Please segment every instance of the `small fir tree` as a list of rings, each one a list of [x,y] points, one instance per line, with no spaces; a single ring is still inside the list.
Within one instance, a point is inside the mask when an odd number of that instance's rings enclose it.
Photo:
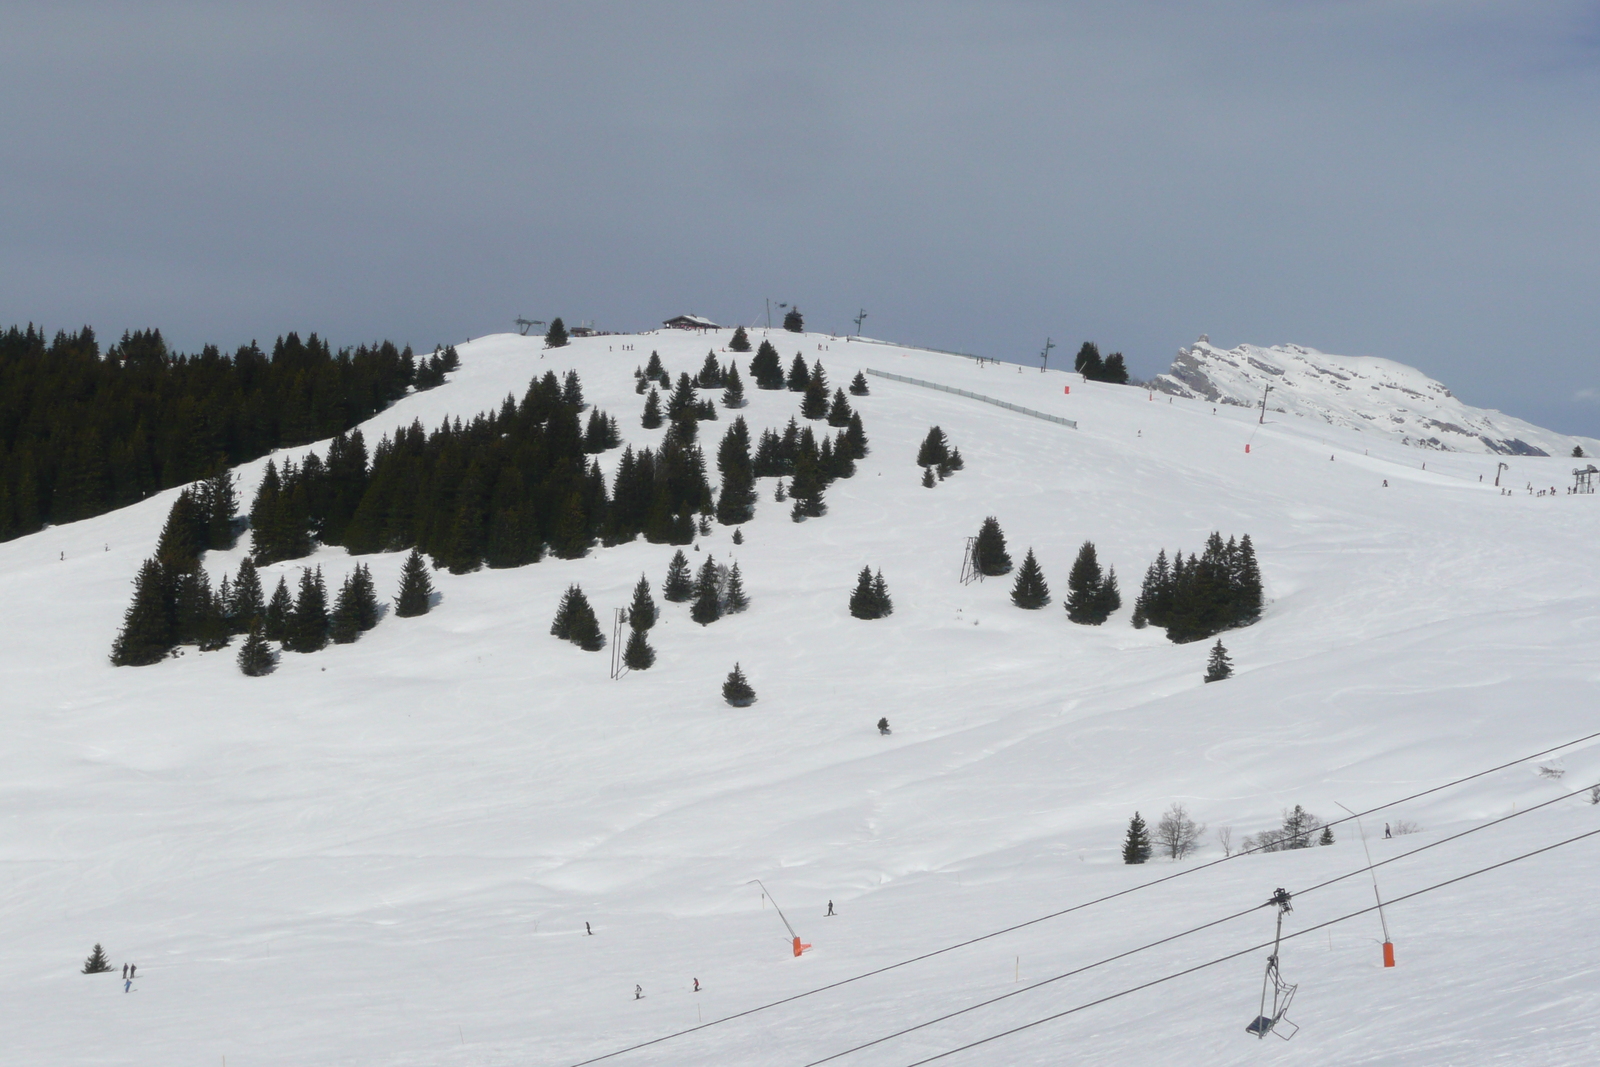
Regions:
[[[1229,678],[1232,673],[1232,665],[1227,651],[1219,639],[1211,651],[1209,657],[1204,681],[1208,683]]]
[[[739,409],[745,407],[747,403],[743,383],[736,367],[730,367],[726,380],[726,385],[722,401],[723,406],[732,409]]]
[[[829,425],[835,427],[848,427],[853,410],[842,388],[835,390],[831,404],[828,408],[826,417]]]
[[[924,467],[921,481],[921,485],[926,488],[930,488],[935,487],[937,481],[931,467]]]
[[[680,603],[690,600],[694,590],[691,572],[686,556],[680,548],[671,558],[662,589],[663,598],[669,602]]]
[[[862,619],[875,619],[879,617],[872,588],[873,576],[870,567],[864,566],[858,577],[857,585],[849,600],[849,611],[852,616]]]
[[[737,662],[734,669],[730,671],[722,688],[723,697],[728,704],[735,707],[748,707],[756,701],[756,694],[742,671],[740,666]]]
[[[1005,537],[996,517],[990,516],[983,521],[976,539],[975,552],[975,562],[979,573],[985,576],[999,576],[1011,571],[1013,564],[1007,551]]]
[[[742,528],[736,528],[733,533],[732,538],[732,543],[736,545],[742,545],[744,542],[744,538],[742,534]]]
[[[660,396],[658,390],[652,385],[647,396],[641,420],[642,426],[647,429],[655,429],[660,427],[663,422]]]
[[[1323,831],[1318,840],[1318,845],[1323,846],[1332,845],[1334,842],[1334,835],[1331,824],[1323,827]]]
[[[731,351],[742,353],[751,351],[751,346],[744,327],[737,326],[728,347]]]
[[[744,611],[748,608],[749,600],[744,590],[739,564],[735,561],[728,574],[723,596],[724,609],[727,614],[736,614]],[[735,530],[735,543],[738,543],[738,531]]]
[[[881,569],[875,574],[872,585],[872,597],[878,613],[878,617],[885,617],[893,613],[893,603],[888,591]]]
[[[759,389],[768,390],[779,390],[784,388],[785,382],[781,361],[776,349],[769,341],[764,339],[760,344],[756,354],[749,365],[751,375]]]
[[[564,593],[550,631],[552,635],[569,641],[588,651],[598,651],[604,647],[605,641],[600,629],[597,618],[586,596],[575,582]]]
[[[297,600],[289,621],[283,644],[290,651],[309,653],[321,650],[328,641],[329,623],[326,590],[320,567],[314,569],[303,567]]]
[[[400,588],[395,603],[395,613],[397,617],[412,617],[426,614],[431,608],[432,585],[425,560],[418,549],[413,549],[403,564]]]
[[[786,381],[786,386],[790,392],[804,392],[810,380],[810,371],[802,355],[798,352],[790,366]]]
[[[708,554],[697,574],[694,586],[694,601],[691,607],[691,619],[704,626],[720,618],[723,612],[720,591],[720,581],[714,558]]]
[[[1011,593],[1012,602],[1019,607],[1032,610],[1042,608],[1050,602],[1051,598],[1049,588],[1034,554],[1030,546],[1018,571]]]
[[[1069,573],[1068,594],[1065,605],[1068,618],[1077,624],[1101,625],[1110,612],[1101,613],[1107,603],[1103,587],[1104,576],[1097,559],[1096,549],[1092,542],[1084,541]]]
[[[355,602],[355,615],[358,629],[363,632],[371,630],[377,625],[379,608],[374,582],[372,578],[369,566],[364,564],[358,564],[351,579],[352,594]]]
[[[270,673],[276,662],[276,656],[265,638],[262,627],[259,621],[250,628],[238,654],[237,663],[241,673],[251,677],[257,677]]]
[[[1142,864],[1150,858],[1152,849],[1148,830],[1144,821],[1138,812],[1135,812],[1128,826],[1122,850],[1122,857],[1125,864]]]
[[[936,425],[931,427],[919,448],[916,460],[917,465],[927,468],[943,467],[948,463],[949,457],[948,442],[940,427]]]
[[[1584,451],[1581,446],[1574,446],[1570,456],[1573,458],[1586,458]]]
[[[150,665],[163,659],[175,645],[176,627],[174,599],[168,588],[164,569],[157,559],[151,558],[144,562],[136,579],[134,599],[124,616],[123,627],[113,645],[111,660],[114,665]]]
[[[1123,355],[1119,352],[1113,352],[1106,357],[1100,375],[1100,380],[1112,384],[1128,384],[1129,378]]]
[[[783,327],[786,331],[798,333],[804,332],[804,322],[802,314],[798,307],[793,307],[788,310],[783,319]]]
[[[645,631],[632,628],[625,648],[623,658],[624,665],[631,670],[646,670],[653,666],[656,658],[655,652],[648,641]]]
[[[569,343],[568,334],[561,317],[558,316],[552,320],[548,329],[545,342],[547,348],[557,348],[565,346]]]
[[[800,413],[807,419],[821,419],[827,416],[829,409],[829,395],[827,387],[827,378],[819,359],[812,367],[804,390]]]
[[[253,561],[247,555],[241,562],[237,575],[232,587],[232,595],[229,607],[229,618],[234,632],[246,632],[259,621],[264,610],[264,595],[258,571]]]
[[[285,576],[281,577],[265,610],[263,619],[264,633],[268,640],[281,642],[286,639],[295,602],[288,590]]]
[[[113,970],[100,944],[96,942],[92,952],[86,960],[82,969],[82,973],[87,974],[105,973]]]
[[[361,632],[357,611],[357,598],[353,575],[346,577],[336,598],[329,624],[328,635],[334,644],[346,644],[356,642]]]
[[[852,380],[850,387],[850,391],[852,395],[861,396],[869,395],[869,388],[867,380],[862,371],[858,371],[856,375]]]
[[[640,631],[649,631],[657,622],[657,607],[651,593],[649,582],[646,576],[642,575],[635,587],[633,597],[628,613],[629,624],[632,629]]]
[[[1074,369],[1087,380],[1099,380],[1103,369],[1103,362],[1096,344],[1090,341],[1085,341],[1081,347],[1075,359]]]

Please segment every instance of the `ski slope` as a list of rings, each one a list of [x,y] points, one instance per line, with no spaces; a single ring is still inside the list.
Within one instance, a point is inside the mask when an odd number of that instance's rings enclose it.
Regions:
[[[1378,805],[1599,730],[1600,592],[1593,551],[1600,496],[1530,495],[1569,483],[1570,459],[1420,451],[1383,436],[1196,400],[871,342],[771,332],[783,360],[821,358],[835,385],[867,367],[945,384],[1078,421],[1076,430],[945,393],[873,377],[859,408],[873,452],[827,493],[828,515],[796,525],[766,479],[743,545],[717,526],[698,550],[740,561],[751,609],[702,628],[660,597],[656,667],[611,681],[608,652],[586,653],[546,633],[562,589],[579,581],[604,621],[643,572],[658,586],[674,548],[642,541],[510,571],[434,575],[442,603],[420,619],[386,618],[356,644],[284,658],[271,677],[242,677],[231,649],[116,670],[105,661],[140,561],[150,554],[176,489],[133,507],[0,545],[2,726],[0,1032],[14,1064],[566,1065],[819,987],[1222,857],[1213,831],[1197,858],[1126,867],[1118,849],[1134,809],[1153,822],[1173,800],[1238,843],[1298,802],[1325,819]],[[1265,949],[939,1060],[953,1064],[1584,1064],[1600,1050],[1600,901],[1593,887],[1600,838],[1591,838],[1396,904],[1385,912],[1400,966],[1381,968],[1379,918],[1366,914],[1286,942],[1281,959],[1301,1031],[1290,1043],[1252,1038]],[[1330,847],[1241,858],[901,968],[604,1061],[619,1065],[719,1063],[798,1067],[1004,992],[1019,995],[829,1062],[897,1067],[1261,943],[1273,926],[1266,909],[1032,991],[1036,982],[1365,866],[1353,824]],[[587,400],[614,415],[635,448],[661,437],[640,427],[632,374],[657,349],[675,379],[728,341],[724,332],[583,338],[548,353],[537,339],[500,334],[457,346],[463,365],[443,387],[409,397],[363,426],[369,446],[394,426],[487,410],[546,370],[580,372]],[[1127,621],[1143,570],[1159,549],[1198,551],[1211,530],[1253,536],[1269,602],[1260,624],[1224,635],[1238,674],[1214,686],[1200,683],[1209,642],[1178,646]],[[1384,860],[1600,781],[1600,749],[1593,740],[1368,817],[1373,859]],[[1600,827],[1600,809],[1581,794],[1380,869],[1386,900]],[[960,585],[963,542],[993,513],[1016,560],[1033,547],[1057,599],[1041,612],[1013,608],[1007,579]],[[1118,573],[1126,606],[1101,628],[1071,625],[1060,606],[1070,563],[1085,538]],[[1372,905],[1365,874],[1296,898],[1288,934]],[[967,469],[926,490],[912,458],[931,423],[961,449]],[[897,610],[881,621],[851,619],[845,602],[862,565],[882,568]],[[759,391],[746,379],[752,435],[798,413],[799,393]],[[140,968],[134,988],[77,970],[95,942]],[[718,690],[736,660],[760,695],[752,709],[728,708]],[[393,595],[402,555],[367,556],[381,594]],[[333,586],[355,562],[340,549],[314,555]],[[205,560],[214,577],[236,570],[249,539]],[[786,930],[757,878],[812,950],[794,959]],[[1383,841],[1381,824],[1404,819],[1422,831]],[[247,502],[266,460],[239,469]],[[263,568],[267,589],[306,560]],[[708,454],[732,419],[701,426]]]

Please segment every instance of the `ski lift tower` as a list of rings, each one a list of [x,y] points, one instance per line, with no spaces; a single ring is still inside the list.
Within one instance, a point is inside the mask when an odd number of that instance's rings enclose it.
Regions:
[[[1053,343],[1052,339],[1047,336],[1046,342],[1041,352],[1041,373],[1046,372],[1048,357],[1050,350],[1057,346]]]
[[[548,325],[542,320],[531,320],[518,316],[514,321],[519,328],[519,331],[522,336],[527,336],[533,327]]]
[[[1583,468],[1578,468],[1573,470],[1575,481],[1574,492],[1581,494],[1593,494],[1595,490],[1594,479],[1600,472],[1592,463]]]
[[[858,314],[853,320],[857,327],[857,336],[860,337],[863,321],[869,314],[863,309],[858,310]]]

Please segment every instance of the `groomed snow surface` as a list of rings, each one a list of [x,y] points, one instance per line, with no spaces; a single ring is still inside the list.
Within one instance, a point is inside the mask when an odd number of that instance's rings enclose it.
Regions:
[[[357,644],[284,659],[271,677],[242,677],[232,649],[117,670],[105,660],[140,561],[151,553],[175,490],[128,509],[0,545],[0,710],[4,710],[0,1026],[8,1064],[564,1065],[725,1016],[1220,858],[1215,828],[1259,833],[1297,802],[1325,819],[1374,806],[1599,729],[1600,595],[1594,548],[1600,496],[1567,496],[1569,458],[1508,458],[1510,497],[1492,486],[1499,456],[1433,452],[1289,417],[1256,426],[1256,412],[875,343],[772,331],[783,360],[821,358],[835,385],[872,366],[1078,419],[1077,431],[960,397],[876,378],[859,400],[872,450],[856,477],[831,486],[826,517],[795,525],[766,478],[742,547],[720,526],[698,548],[741,563],[751,609],[703,628],[663,601],[655,668],[611,681],[608,652],[587,653],[547,635],[561,590],[579,581],[605,621],[643,571],[658,586],[673,548],[640,542],[515,570],[435,575],[442,602],[424,618],[384,620]],[[953,1064],[1590,1064],[1600,1048],[1600,838],[1591,838],[1388,908],[1399,967],[1381,967],[1379,918],[1369,913],[1285,943],[1281,970],[1298,987],[1295,1040],[1253,1039],[1265,949],[941,1060]],[[1365,866],[1361,839],[1348,823],[1330,847],[1245,858],[605,1062],[623,1065],[714,1063],[797,1067],[951,1011]],[[637,448],[661,436],[640,428],[632,372],[658,350],[674,378],[728,343],[727,331],[582,338],[561,351],[509,334],[458,346],[463,364],[444,387],[408,398],[364,426],[369,447],[396,425],[488,410],[547,369],[571,369]],[[1261,623],[1224,636],[1238,674],[1202,685],[1208,642],[1181,646],[1127,623],[1141,574],[1160,548],[1199,551],[1209,531],[1254,537],[1269,603]],[[1272,935],[1266,909],[831,1062],[897,1067],[1253,945]],[[1600,749],[1591,741],[1366,818],[1379,861],[1600,780]],[[1581,795],[1380,869],[1385,900],[1600,826],[1600,809]],[[1057,600],[1037,613],[1012,607],[1007,579],[960,585],[963,540],[995,514],[1017,561],[1033,546]],[[1155,820],[1176,799],[1211,828],[1199,857],[1130,868],[1118,856],[1129,815]],[[1126,606],[1101,628],[1071,625],[1060,606],[1070,563],[1085,538],[1117,569]],[[1365,873],[1296,898],[1289,933],[1371,905]],[[960,447],[967,469],[926,490],[912,458],[931,423]],[[845,602],[863,564],[884,570],[896,613],[871,623],[849,617]],[[798,393],[757,391],[747,377],[753,435],[798,411]],[[140,968],[131,994],[117,976],[77,973],[94,943]],[[719,685],[737,660],[760,695],[751,709],[728,708]],[[381,592],[393,595],[402,555],[368,557]],[[759,878],[812,949],[797,960]],[[334,588],[355,561],[327,548],[314,556]],[[205,560],[214,578],[235,570],[248,542]],[[701,428],[709,456],[732,415]],[[240,469],[247,502],[265,461]],[[1382,840],[1403,819],[1422,832]]]

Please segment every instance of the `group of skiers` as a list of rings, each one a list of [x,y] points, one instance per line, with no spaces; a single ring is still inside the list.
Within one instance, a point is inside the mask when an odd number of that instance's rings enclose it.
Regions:
[[[124,983],[124,993],[131,991],[131,983],[136,975],[137,965],[133,964],[125,963],[122,968],[122,975]]]
[[[833,900],[828,900],[824,917],[836,917]],[[641,984],[636,984],[634,994],[636,1000],[644,999],[645,995]],[[693,980],[692,992],[697,993],[701,991],[701,984],[696,976]],[[586,933],[591,936],[593,932],[589,923],[585,921]]]

